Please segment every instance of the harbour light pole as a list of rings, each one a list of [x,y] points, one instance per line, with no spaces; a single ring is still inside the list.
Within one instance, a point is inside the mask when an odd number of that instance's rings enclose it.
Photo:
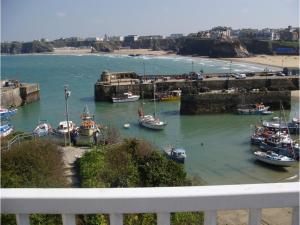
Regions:
[[[143,70],[144,80],[145,82],[145,62],[143,62]]]
[[[67,144],[71,145],[71,140],[70,136],[69,123],[68,108],[68,98],[69,98],[71,93],[68,89],[68,85],[64,85],[65,101],[65,110],[67,122],[68,136],[68,141],[69,143]],[[66,142],[66,137],[65,140],[65,146],[67,145]]]
[[[194,61],[192,61],[192,72],[194,72]]]

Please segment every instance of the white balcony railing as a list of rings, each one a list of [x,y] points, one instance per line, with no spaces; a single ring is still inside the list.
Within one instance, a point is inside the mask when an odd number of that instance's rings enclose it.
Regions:
[[[75,225],[75,214],[96,214],[104,213],[110,215],[110,225],[119,225],[123,224],[123,213],[157,213],[157,223],[160,225],[170,225],[170,212],[178,212],[205,211],[205,225],[216,225],[216,215],[218,210],[226,210],[249,209],[249,225],[261,225],[261,208],[272,208],[293,207],[292,221],[292,225],[299,225],[299,183],[293,183],[255,184],[243,185],[207,186],[180,187],[138,188],[84,189],[1,189],[1,207],[2,213],[16,214],[18,225],[29,225],[29,214],[35,213],[42,214],[62,214],[63,225]]]

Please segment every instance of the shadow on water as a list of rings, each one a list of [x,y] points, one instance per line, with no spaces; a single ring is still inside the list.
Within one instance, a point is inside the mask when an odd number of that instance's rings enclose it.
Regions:
[[[180,111],[178,110],[172,110],[170,111],[164,111],[159,114],[161,114],[167,116],[176,116],[180,115]]]
[[[256,165],[262,167],[267,168],[271,170],[274,170],[275,171],[284,173],[288,171],[283,167],[280,167],[273,165],[268,164],[254,159],[249,159],[249,161],[250,161]]]
[[[89,97],[91,96],[88,97],[84,97],[79,99],[80,101],[85,102],[94,102],[94,97]]]

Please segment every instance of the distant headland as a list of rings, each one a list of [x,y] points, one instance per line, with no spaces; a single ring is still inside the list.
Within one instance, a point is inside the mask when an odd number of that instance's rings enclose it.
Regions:
[[[137,36],[139,35],[115,36],[110,37],[106,35],[102,38],[98,37],[90,37],[85,39],[78,37],[61,38],[51,41],[45,39],[35,40],[31,42],[5,42],[1,43],[1,54],[9,54],[56,53],[60,48],[81,50],[85,53],[105,53],[124,52],[133,49],[150,49],[154,52],[158,51],[162,51],[174,54],[183,55],[201,56],[215,58],[245,58],[256,54],[275,55],[299,55],[299,28],[294,28],[290,26],[288,28],[276,29],[244,29],[234,30],[230,27],[215,27],[210,30],[193,33],[187,35],[179,34],[172,34],[167,37],[159,35]]]

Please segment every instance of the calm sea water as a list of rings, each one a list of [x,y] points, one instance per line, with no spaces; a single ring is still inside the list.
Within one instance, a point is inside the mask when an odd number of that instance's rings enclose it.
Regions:
[[[11,121],[16,130],[32,131],[40,119],[47,119],[55,128],[60,121],[64,120],[64,84],[68,84],[72,93],[69,101],[70,119],[78,123],[80,122],[80,114],[87,103],[91,113],[95,114],[96,122],[113,125],[119,128],[123,137],[137,137],[147,139],[155,145],[160,148],[168,144],[184,147],[187,151],[187,158],[185,166],[188,173],[199,177],[208,184],[228,184],[291,181],[298,179],[298,165],[286,169],[267,166],[254,160],[251,151],[252,147],[249,142],[249,138],[252,132],[254,124],[259,124],[261,116],[242,116],[231,114],[221,114],[194,116],[179,116],[180,103],[157,103],[158,113],[162,119],[167,121],[168,125],[164,131],[151,131],[138,126],[137,117],[137,111],[140,101],[126,104],[114,104],[107,102],[94,102],[94,84],[103,70],[116,71],[134,71],[143,75],[143,63],[145,63],[146,74],[161,74],[184,73],[192,71],[192,60],[195,71],[214,72],[229,72],[229,62],[207,59],[202,59],[179,57],[133,57],[109,55],[81,55],[73,56],[57,55],[21,55],[19,56],[1,56],[1,79],[17,79],[23,82],[39,83],[41,90],[41,100],[37,102],[19,108],[17,115]],[[238,72],[249,71],[263,71],[264,66],[236,63],[232,63],[232,71]],[[286,111],[288,119],[299,115],[299,101],[294,98],[291,111]],[[153,102],[146,102],[144,108],[147,113],[153,112],[154,108]],[[123,123],[131,123],[131,129],[123,129]]]

